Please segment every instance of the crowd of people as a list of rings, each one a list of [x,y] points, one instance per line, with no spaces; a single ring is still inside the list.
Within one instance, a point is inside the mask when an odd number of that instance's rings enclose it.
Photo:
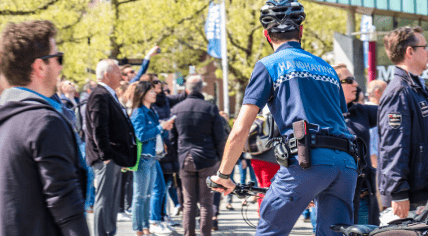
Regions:
[[[187,78],[185,91],[177,95],[170,95],[167,85],[158,78],[156,74],[146,73],[151,57],[158,53],[159,47],[155,46],[148,52],[137,73],[128,65],[119,66],[117,61],[112,59],[101,60],[96,67],[96,81],[91,81],[83,86],[83,90],[79,95],[76,84],[70,80],[60,80],[63,52],[58,52],[55,42],[56,28],[50,21],[32,21],[9,24],[3,33],[1,42],[1,88],[2,140],[0,149],[8,157],[4,160],[12,169],[2,169],[4,188],[1,207],[2,211],[14,212],[9,219],[1,221],[2,231],[7,235],[20,235],[24,232],[30,232],[34,235],[89,235],[85,214],[94,213],[94,235],[115,235],[117,221],[132,221],[133,229],[137,235],[157,234],[170,235],[177,224],[167,213],[168,195],[174,204],[170,213],[175,216],[183,212],[183,227],[186,235],[195,235],[195,215],[200,214],[200,227],[202,235],[211,235],[211,230],[217,230],[220,199],[219,193],[214,203],[214,195],[205,183],[205,179],[216,172],[230,128],[226,113],[219,111],[216,105],[203,99],[203,79],[197,75]],[[20,226],[26,217],[42,218],[24,227]],[[20,130],[10,129],[20,125]]]
[[[267,40],[275,53],[257,62],[246,90],[242,107],[231,131],[228,114],[219,110],[215,104],[204,100],[202,76],[194,75],[187,77],[184,92],[172,96],[167,86],[156,74],[147,73],[151,57],[160,53],[157,45],[147,53],[137,73],[130,65],[120,65],[114,59],[103,59],[96,66],[96,80],[85,84],[79,96],[73,80],[59,80],[64,53],[58,51],[55,40],[56,28],[50,21],[33,21],[8,24],[0,39],[0,151],[2,156],[0,210],[8,215],[0,220],[0,235],[90,235],[85,214],[94,213],[94,233],[98,236],[116,235],[118,221],[130,221],[137,235],[163,234],[170,235],[177,224],[171,217],[182,213],[184,236],[195,236],[196,220],[198,214],[201,235],[208,236],[217,229],[221,194],[228,195],[236,187],[232,177],[238,159],[241,176],[240,182],[245,183],[248,169],[252,180],[260,187],[270,187],[266,195],[251,200],[258,203],[260,219],[256,235],[288,235],[302,212],[310,206],[315,235],[339,235],[328,228],[334,224],[380,224],[379,213],[389,206],[399,218],[414,217],[418,208],[427,204],[428,196],[427,132],[428,126],[428,93],[421,75],[428,63],[428,47],[420,27],[404,27],[393,30],[384,37],[385,51],[396,66],[394,78],[388,85],[383,81],[371,81],[368,86],[369,101],[365,102],[356,80],[345,64],[330,65],[300,48],[301,25],[306,16],[301,4],[294,0],[268,1],[261,9],[261,20]],[[251,162],[242,151],[255,117],[267,107],[275,120],[277,131],[273,148],[250,156]],[[207,176],[225,187],[213,194],[206,184]],[[226,209],[233,210],[230,194],[226,200]],[[281,10],[286,17],[284,21],[275,20]],[[171,198],[171,212],[166,211]]]

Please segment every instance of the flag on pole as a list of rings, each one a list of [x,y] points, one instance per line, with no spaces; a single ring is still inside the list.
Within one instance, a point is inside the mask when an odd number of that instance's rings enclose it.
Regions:
[[[373,21],[372,16],[364,15],[363,14],[361,21],[360,33],[365,33],[369,32],[373,24]],[[369,41],[370,35],[366,34],[361,34],[361,41],[363,41],[363,46],[364,64],[365,68],[368,68],[368,61]]]
[[[220,4],[215,4],[211,1],[209,8],[209,10],[207,20],[205,24],[205,32],[209,43],[208,44],[208,54],[213,57],[217,58],[221,58],[221,21],[220,8]]]

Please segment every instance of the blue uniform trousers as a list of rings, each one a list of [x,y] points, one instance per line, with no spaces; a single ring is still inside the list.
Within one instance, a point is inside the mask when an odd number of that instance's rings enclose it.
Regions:
[[[318,148],[312,150],[312,166],[307,169],[302,169],[298,164],[296,157],[290,158],[290,166],[286,168],[282,166],[275,176],[274,180],[261,205],[259,225],[258,224],[256,235],[270,236],[276,235],[281,236],[288,235],[292,229],[295,223],[303,211],[309,204],[311,200],[315,199],[315,203],[317,207],[317,217],[316,236],[322,236],[333,235],[341,236],[341,234],[331,231],[329,227],[333,224],[343,223],[344,224],[353,224],[353,200],[357,176],[356,164],[352,157],[348,153],[330,149]]]

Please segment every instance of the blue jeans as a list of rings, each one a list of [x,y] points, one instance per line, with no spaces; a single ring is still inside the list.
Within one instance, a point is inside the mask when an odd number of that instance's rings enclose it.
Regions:
[[[168,194],[166,193],[169,193],[169,195],[173,202],[175,208],[176,207],[179,205],[178,198],[177,194],[176,189],[171,186],[173,181],[173,175],[168,175],[166,182],[166,188],[164,198],[164,206],[162,214],[162,216],[166,215],[167,204],[168,200]]]
[[[348,154],[344,152],[328,149],[318,148],[312,150],[312,166],[307,169],[302,169],[298,164],[296,157],[290,158],[290,166],[286,168],[282,166],[276,175],[261,205],[259,225],[258,224],[256,235],[270,236],[277,235],[288,235],[292,229],[295,223],[303,211],[308,205],[312,199],[315,199],[315,203],[318,215],[317,220],[316,235],[329,236],[341,236],[342,234],[331,231],[329,227],[334,224],[353,224],[353,200],[357,176],[356,165],[352,157]],[[322,158],[323,162],[319,162]]]
[[[228,194],[226,197],[226,200],[227,204],[232,204],[233,200],[233,196],[232,194]],[[231,179],[234,184],[235,182],[233,178],[234,174],[234,169],[236,168],[233,168],[230,178]]]
[[[310,211],[308,208],[304,210],[302,214],[305,219],[309,219],[310,217]]]
[[[310,216],[311,222],[313,229],[313,234],[317,233],[316,232],[316,228],[317,222],[316,223],[317,216],[317,212],[316,207],[311,207],[310,210]]]
[[[240,182],[241,184],[245,184],[246,181],[247,169],[249,169],[250,175],[250,179],[255,183],[255,187],[258,187],[258,184],[256,176],[253,169],[251,165],[251,160],[247,159],[246,158],[247,168],[243,169],[242,168],[242,162],[240,159],[239,163],[240,177]]]
[[[154,186],[152,190],[151,198],[150,203],[151,214],[150,223],[160,223],[162,219],[162,211],[163,199],[166,193],[166,186],[161,167],[160,163],[156,160],[156,181],[154,182]]]
[[[149,228],[150,206],[150,195],[157,177],[156,176],[157,170],[156,165],[157,161],[153,158],[149,159],[140,159],[138,170],[133,173],[133,191],[132,213],[133,231],[141,231]]]
[[[369,224],[369,200],[368,196],[363,197],[365,198],[360,199],[359,212],[358,217],[358,224]]]
[[[82,166],[86,169],[87,175],[87,184],[86,188],[85,205],[85,210],[89,210],[89,207],[93,206],[95,201],[95,196],[94,179],[95,175],[93,169],[88,165],[87,164],[85,158],[86,154],[85,151],[86,145],[85,141],[80,143],[79,148],[83,158],[81,161]]]

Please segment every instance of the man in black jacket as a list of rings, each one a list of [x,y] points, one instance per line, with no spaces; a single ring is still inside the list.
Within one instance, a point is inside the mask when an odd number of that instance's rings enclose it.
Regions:
[[[48,98],[55,94],[56,86],[56,80],[62,69],[62,59],[63,53],[58,52],[54,38],[56,34],[55,26],[50,21],[31,21],[17,24],[10,23],[4,31],[0,43],[0,73],[12,88],[5,90],[2,95],[0,102],[0,153],[1,158],[0,173],[0,184],[1,188],[0,199],[0,235],[56,235],[89,236],[89,232],[84,213],[84,202],[81,183],[77,140],[71,124],[61,113],[63,108],[60,103]]]
[[[116,60],[106,59],[99,62],[96,69],[96,74],[99,84],[90,95],[87,103],[86,112],[86,147],[87,161],[93,168],[95,173],[96,187],[96,195],[94,209],[94,230],[96,236],[116,235],[116,221],[119,208],[121,187],[121,166],[126,167],[134,166],[136,162],[137,153],[134,130],[125,109],[120,104],[115,92],[115,90],[120,84],[120,71]]]
[[[428,93],[424,80],[419,77],[427,67],[428,59],[427,42],[423,35],[421,28],[402,27],[390,32],[384,39],[385,48],[389,58],[396,66],[393,79],[387,87],[381,98],[378,111],[379,145],[378,170],[378,182],[380,194],[392,197],[392,206],[394,214],[402,218],[408,217],[410,211],[415,210],[417,206],[425,205],[428,199],[428,120]]]
[[[214,174],[217,170],[219,161],[222,156],[225,142],[225,136],[223,130],[223,124],[217,106],[209,102],[205,101],[201,93],[203,89],[203,82],[200,76],[192,76],[187,81],[186,85],[187,99],[179,103],[171,110],[171,114],[177,116],[171,133],[171,142],[178,154],[180,169],[180,176],[182,181],[184,204],[184,214],[183,219],[184,235],[189,236],[195,234],[196,203],[199,201],[201,208],[201,224],[200,228],[202,236],[211,235],[212,223],[212,217],[213,195],[210,191],[205,182],[207,177]]]

